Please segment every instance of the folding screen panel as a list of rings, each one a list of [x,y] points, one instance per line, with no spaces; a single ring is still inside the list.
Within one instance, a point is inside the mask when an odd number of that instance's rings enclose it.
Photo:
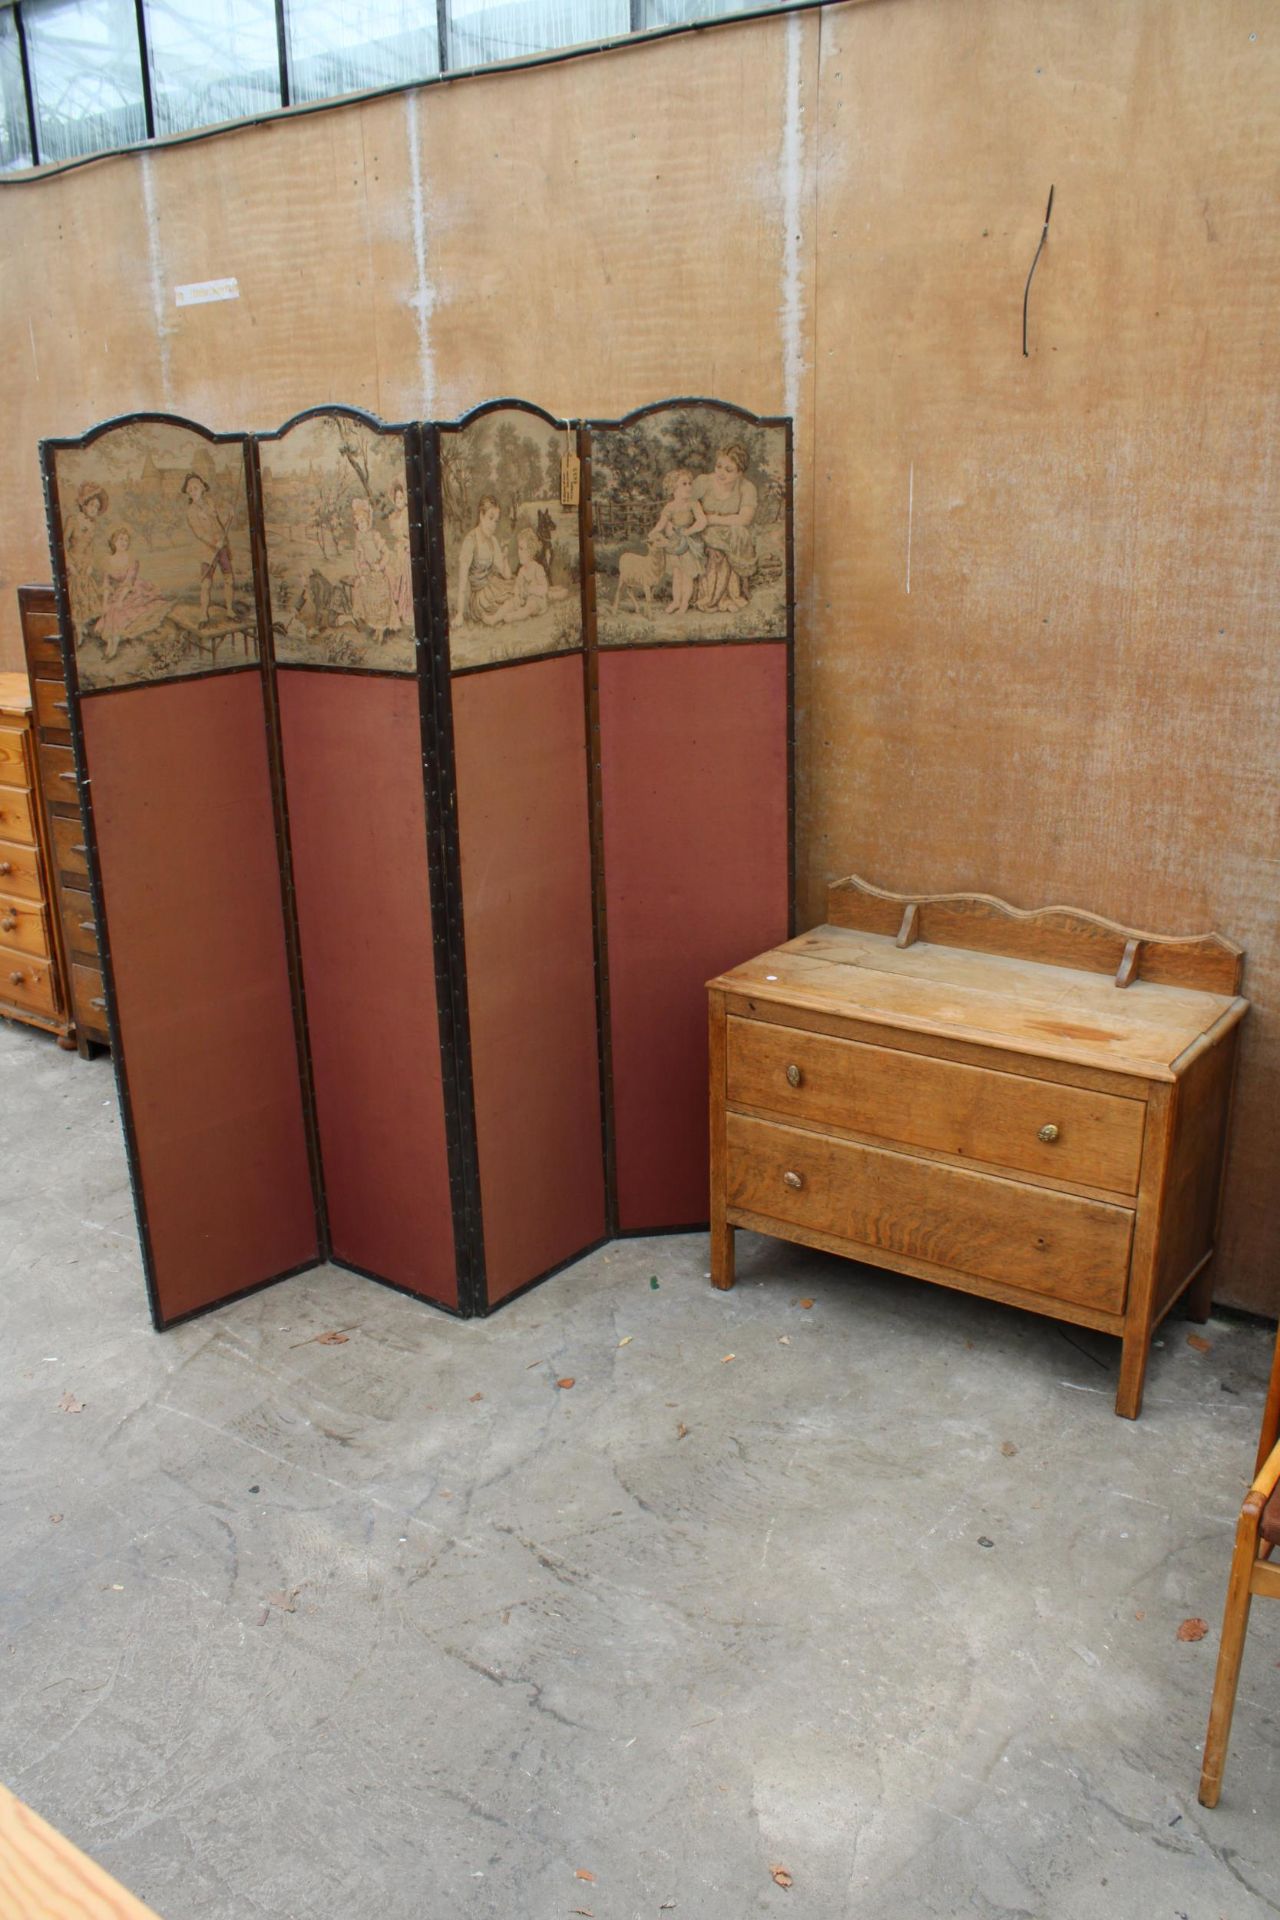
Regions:
[[[430,665],[418,641],[423,553],[417,427],[386,427],[367,415],[336,407],[310,411],[256,442],[270,613],[272,677],[279,720],[301,965],[301,989],[309,1038],[331,1259],[456,1310],[460,1304],[458,1260],[463,1189],[457,1121],[448,949],[430,740]]]
[[[438,739],[447,817],[456,818],[456,840],[447,835],[451,880],[460,908],[454,935],[462,1104],[474,1157],[471,1175],[473,1305],[482,1312],[604,1238],[606,1218],[578,510],[561,506],[561,462],[567,430],[533,407],[500,401],[427,433],[428,496],[431,503],[435,643],[444,673]]]
[[[790,425],[709,401],[674,401],[576,432],[520,401],[499,400],[446,425],[389,425],[339,405],[317,408],[252,441],[148,414],[43,448],[63,642],[128,1146],[154,1315],[161,1325],[326,1257],[462,1314],[483,1313],[615,1232],[691,1226],[707,1214],[705,979],[788,934],[791,902],[792,608]]]
[[[617,1231],[650,1231],[705,1222],[708,1184],[706,981],[724,968],[789,936],[792,898],[792,581],[790,421],[758,418],[717,402],[665,403],[589,430],[589,595],[598,736],[598,799],[608,1010],[606,1033]]]
[[[160,1326],[313,1263],[322,1245],[278,844],[278,817],[260,658],[261,606],[251,531],[254,507],[246,443],[173,418],[145,414],[109,423],[76,441],[47,442],[42,451],[78,767],[122,1111],[153,1316]],[[48,778],[76,782],[71,751],[51,747]]]

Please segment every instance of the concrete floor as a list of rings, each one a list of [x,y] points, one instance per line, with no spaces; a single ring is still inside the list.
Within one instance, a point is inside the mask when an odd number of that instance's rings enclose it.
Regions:
[[[1026,1315],[763,1241],[744,1244],[737,1292],[713,1294],[701,1235],[616,1243],[484,1323],[461,1324],[370,1283],[324,1269],[159,1337],[148,1323],[109,1063],[82,1063],[31,1032],[0,1021],[0,1245],[0,1777],[170,1920],[560,1920],[739,1920],[757,1914],[891,1920],[977,1915],[1059,1920],[1234,1920],[1279,1912],[1280,1608],[1256,1607],[1222,1806],[1207,1815],[1194,1798],[1233,1524],[1254,1448],[1271,1341],[1265,1328],[1214,1318],[1203,1354],[1174,1321],[1154,1357],[1142,1421],[1114,1418],[1115,1345]],[[1211,1623],[1199,1645],[1175,1638],[1188,1615]]]

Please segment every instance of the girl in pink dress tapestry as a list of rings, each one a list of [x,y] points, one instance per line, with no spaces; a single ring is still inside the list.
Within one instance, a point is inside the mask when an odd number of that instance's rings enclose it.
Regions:
[[[140,562],[131,553],[131,533],[129,527],[118,527],[108,538],[109,555],[104,570],[102,609],[99,620],[99,634],[103,641],[107,661],[114,659],[122,641],[140,638],[155,630],[167,616],[171,603],[140,575]]]

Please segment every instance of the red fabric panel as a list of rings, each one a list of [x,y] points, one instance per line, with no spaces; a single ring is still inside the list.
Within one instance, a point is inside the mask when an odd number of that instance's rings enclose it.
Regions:
[[[333,1254],[388,1281],[454,1307],[458,1301],[435,982],[417,683],[409,680],[287,668],[277,678],[301,955]]]
[[[605,1228],[582,658],[577,654],[456,677],[452,683],[468,996],[485,1251],[490,1304],[601,1238]]]
[[[256,673],[238,673],[89,697],[81,709],[120,1026],[160,1316],[166,1321],[314,1259],[318,1253],[289,986],[261,684]]]
[[[599,662],[603,806],[616,1162],[620,1229],[642,1230],[704,1222],[708,1215],[707,1028],[705,982],[715,975],[788,937],[787,658],[785,644],[601,652]]]

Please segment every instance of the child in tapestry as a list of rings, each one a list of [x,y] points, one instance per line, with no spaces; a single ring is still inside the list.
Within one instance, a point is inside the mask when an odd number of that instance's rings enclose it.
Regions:
[[[200,564],[200,617],[202,624],[208,621],[215,573],[221,575],[225,608],[228,616],[234,617],[234,571],[229,539],[229,522],[223,519],[215,506],[209,485],[200,474],[191,471],[184,480],[181,491],[187,502],[187,524],[195,540],[209,557]]]
[[[671,576],[671,600],[664,612],[670,617],[689,611],[695,586],[703,573],[707,558],[706,549],[700,536],[708,524],[707,516],[694,494],[694,477],[690,469],[671,469],[664,477],[663,488],[666,504],[649,537],[649,542],[665,549]]]

